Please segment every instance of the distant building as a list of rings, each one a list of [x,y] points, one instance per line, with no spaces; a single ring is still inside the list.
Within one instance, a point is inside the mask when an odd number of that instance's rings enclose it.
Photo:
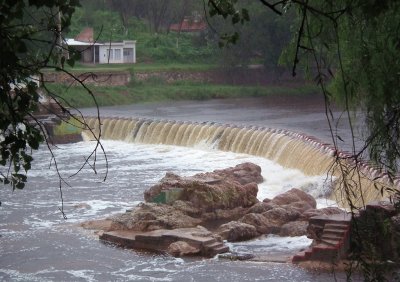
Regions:
[[[125,40],[121,42],[110,42],[104,43],[94,42],[93,35],[93,28],[86,28],[73,39],[66,39],[66,45],[72,47],[81,53],[81,62],[84,63],[100,64],[111,63],[136,63],[136,41],[132,40]]]
[[[206,30],[207,26],[207,24],[201,18],[191,16],[193,17],[185,17],[181,23],[175,23],[170,25],[169,30],[171,31],[180,32],[197,33]]]

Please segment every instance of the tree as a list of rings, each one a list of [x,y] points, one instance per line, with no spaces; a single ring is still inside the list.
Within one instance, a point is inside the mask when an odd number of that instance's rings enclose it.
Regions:
[[[260,4],[255,1],[243,0],[237,3],[239,9],[246,9],[249,15],[251,15],[251,20],[242,25],[232,25],[232,23],[221,19],[212,18],[210,22],[217,33],[222,34],[237,33],[240,39],[233,44],[229,44],[228,48],[221,48],[222,57],[225,64],[234,66],[241,65],[246,66],[254,61],[263,64],[270,70],[274,71],[280,68],[278,64],[280,56],[285,46],[289,44],[291,36],[291,32],[290,28],[293,23],[294,15],[293,11],[289,11],[293,16],[281,17],[277,17],[274,12],[267,9],[260,9]]]
[[[297,14],[292,42],[285,52],[292,62],[292,72],[295,76],[300,68],[305,68],[314,78],[320,87],[325,98],[327,118],[332,135],[332,141],[337,153],[341,150],[342,137],[336,133],[335,126],[338,122],[330,113],[330,107],[333,102],[339,103],[343,106],[345,118],[351,129],[351,155],[336,154],[336,170],[340,172],[340,184],[346,200],[353,214],[358,208],[353,202],[355,196],[362,198],[361,182],[353,181],[360,174],[358,170],[364,159],[371,159],[384,173],[392,184],[400,167],[400,91],[398,86],[400,82],[400,33],[399,29],[400,15],[400,2],[393,0],[372,1],[358,0],[283,0],[279,1],[259,0],[258,3],[279,16],[285,16],[291,10],[295,10]],[[353,251],[353,258],[359,263],[367,281],[381,281],[386,278],[385,267],[387,263],[374,256],[374,252],[366,246],[371,246],[366,237],[361,235],[357,237],[359,244]],[[233,0],[207,0],[211,15],[219,15],[235,24],[248,21],[252,15],[247,8],[239,5],[243,1]],[[364,118],[358,124],[365,124],[363,146],[356,146],[355,127],[356,117],[353,113],[359,111]],[[382,185],[381,193],[398,199],[400,193],[396,187]],[[239,34],[233,33],[222,38],[225,44],[236,43]],[[386,222],[380,222],[381,231],[387,227]],[[359,227],[355,226],[355,234],[361,234]],[[395,201],[395,206],[399,207],[399,203]]]
[[[41,121],[35,117],[34,113],[40,105],[38,84],[43,82],[43,68],[50,68],[67,73],[72,76],[64,67],[65,64],[73,65],[79,54],[69,49],[70,58],[65,54],[66,49],[63,44],[62,31],[69,26],[72,15],[79,4],[78,0],[31,0],[27,1],[21,0],[0,0],[0,36],[1,40],[0,65],[0,160],[1,167],[0,174],[0,181],[5,184],[10,184],[13,189],[23,189],[27,180],[26,174],[29,170],[33,161],[32,150],[37,150],[40,144],[44,142],[52,153],[51,147],[48,141],[46,129]],[[79,118],[72,115],[69,109],[58,101],[59,95],[48,91],[48,95],[60,108],[63,114],[60,118],[66,122],[71,118],[82,128],[88,129],[83,117]],[[102,148],[99,139],[91,155],[85,161],[86,165],[91,157],[96,155],[98,149]],[[62,175],[58,174],[60,179],[60,190],[63,180]],[[53,158],[52,162],[57,170],[57,161]],[[81,80],[76,78],[77,83],[85,87]],[[94,98],[92,92],[87,88],[88,94]],[[42,88],[47,89],[44,83]]]

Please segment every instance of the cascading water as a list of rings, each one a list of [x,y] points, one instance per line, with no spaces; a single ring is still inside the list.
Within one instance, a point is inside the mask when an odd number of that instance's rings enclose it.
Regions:
[[[111,119],[105,118],[102,123],[102,138],[106,140],[115,140],[132,142],[137,143],[172,145],[193,147],[204,146],[224,151],[229,151],[237,153],[244,153],[273,160],[285,167],[299,169],[307,175],[317,175],[326,173],[334,160],[330,154],[318,147],[311,144],[289,132],[281,132],[269,129],[261,128],[253,128],[218,125],[207,123],[198,124],[194,123],[177,123],[170,121],[157,121],[134,119],[130,120],[124,119]],[[94,129],[95,134],[98,134],[98,120],[95,118],[87,118],[88,126]],[[85,140],[90,140],[90,132],[87,131],[83,133]]]
[[[286,168],[297,169],[310,176],[329,174],[337,176],[341,173],[335,163],[335,152],[332,147],[308,136],[284,130],[279,130],[260,127],[242,127],[203,122],[197,123],[152,120],[146,119],[132,119],[104,118],[101,125],[102,138],[106,140],[115,140],[145,144],[157,144],[196,147],[202,147],[237,153],[243,153],[272,160]],[[358,190],[352,197],[355,204],[362,205],[369,201],[381,198],[380,191],[375,188],[376,183],[370,180],[370,172],[355,174],[350,177],[360,183]],[[332,196],[343,206],[346,206],[340,180]],[[97,137],[99,133],[99,119],[90,117],[85,120]],[[85,140],[93,140],[93,135],[89,130],[82,133]]]

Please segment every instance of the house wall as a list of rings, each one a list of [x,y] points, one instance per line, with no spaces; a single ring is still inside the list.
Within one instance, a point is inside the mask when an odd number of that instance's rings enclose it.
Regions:
[[[136,47],[134,41],[125,41],[121,43],[117,43],[105,44],[99,47],[99,63],[136,63]]]

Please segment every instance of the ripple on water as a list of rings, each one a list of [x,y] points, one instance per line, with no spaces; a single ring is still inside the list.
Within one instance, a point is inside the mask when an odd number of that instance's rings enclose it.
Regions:
[[[324,176],[308,177],[296,170],[288,170],[266,159],[206,149],[191,149],[180,147],[139,145],[105,140],[104,145],[110,162],[107,182],[103,183],[104,171],[100,161],[97,165],[98,175],[93,175],[91,167],[84,168],[81,174],[72,178],[67,178],[82,164],[83,156],[89,154],[94,144],[82,142],[70,145],[62,145],[54,149],[58,162],[61,175],[71,183],[71,187],[63,186],[64,208],[68,219],[64,221],[59,210],[61,206],[58,182],[54,168],[49,169],[50,154],[42,150],[34,153],[35,162],[26,189],[12,193],[4,189],[0,191],[2,218],[0,225],[0,248],[2,256],[0,263],[0,277],[6,281],[190,281],[326,281],[333,278],[327,274],[320,277],[289,265],[281,264],[246,262],[228,262],[217,258],[204,260],[191,258],[179,259],[118,248],[100,242],[93,236],[87,236],[74,224],[80,221],[109,215],[136,206],[143,198],[143,190],[156,183],[168,170],[184,176],[229,167],[247,161],[254,162],[262,167],[264,182],[260,185],[259,198],[271,197],[294,187],[304,187],[312,192],[322,188]],[[256,240],[231,245],[233,250],[240,251],[273,253],[282,251],[289,252],[305,246],[309,242],[303,238],[284,238],[267,236]]]

